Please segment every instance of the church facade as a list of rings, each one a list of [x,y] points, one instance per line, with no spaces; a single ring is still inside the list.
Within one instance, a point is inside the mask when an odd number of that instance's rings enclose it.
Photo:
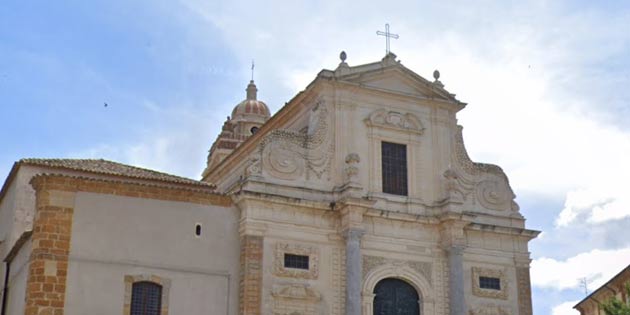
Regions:
[[[206,169],[198,181],[102,160],[58,160],[26,159],[16,163],[0,194],[0,253],[4,259],[3,314],[209,314],[347,315],[398,314],[448,315],[532,314],[528,244],[539,232],[527,230],[506,175],[498,166],[470,161],[455,114],[467,106],[445,90],[436,71],[433,82],[425,79],[403,66],[392,53],[372,64],[349,66],[344,53],[336,70],[322,70],[313,81],[272,116],[266,104],[258,100],[254,81],[247,86],[247,98],[237,105],[211,148]]]

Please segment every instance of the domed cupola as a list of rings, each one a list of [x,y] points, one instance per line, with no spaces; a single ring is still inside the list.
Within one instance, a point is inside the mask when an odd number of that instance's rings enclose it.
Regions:
[[[212,168],[219,163],[251,136],[256,133],[259,129],[271,116],[269,109],[264,102],[257,100],[257,88],[252,79],[247,86],[247,98],[234,107],[231,116],[228,116],[222,128],[222,130],[210,149],[207,161],[207,166],[202,175],[205,177]]]
[[[241,102],[233,109],[231,118],[233,123],[244,122],[262,124],[270,118],[270,110],[264,102],[257,100],[257,88],[252,79],[248,85],[246,90],[247,92],[247,96],[245,100]]]

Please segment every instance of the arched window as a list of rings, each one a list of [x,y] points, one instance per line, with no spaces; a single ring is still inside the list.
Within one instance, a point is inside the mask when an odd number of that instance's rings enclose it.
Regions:
[[[145,281],[133,283],[130,309],[130,315],[161,315],[162,299],[162,286],[153,282]]]
[[[415,288],[403,280],[391,278],[387,278],[378,282],[374,290],[374,304],[373,309],[374,315],[419,315],[420,313],[419,296]]]

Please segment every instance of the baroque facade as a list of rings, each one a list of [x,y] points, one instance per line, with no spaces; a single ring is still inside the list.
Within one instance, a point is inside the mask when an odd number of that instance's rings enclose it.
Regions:
[[[528,244],[539,232],[526,229],[507,176],[498,166],[471,162],[464,146],[461,127],[457,125],[456,114],[466,106],[445,89],[436,70],[433,82],[425,79],[403,66],[392,53],[373,63],[350,67],[344,54],[336,70],[322,70],[309,85],[272,116],[266,104],[257,99],[257,88],[252,80],[248,86],[246,99],[237,105],[212,146],[200,181],[193,180],[102,160],[65,160],[27,159],[16,162],[0,194],[0,254],[4,260],[3,314],[199,314],[358,315],[387,314],[459,315],[532,314]]]

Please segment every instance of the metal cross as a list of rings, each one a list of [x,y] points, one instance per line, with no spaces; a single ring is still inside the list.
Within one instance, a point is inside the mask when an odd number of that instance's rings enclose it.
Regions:
[[[251,69],[251,78],[252,82],[254,78],[254,69],[255,65],[254,64],[254,60],[252,60]]]
[[[389,54],[390,52],[390,38],[398,39],[399,37],[399,35],[390,33],[389,28],[389,24],[385,24],[385,32],[379,31],[376,32],[377,35],[384,36],[386,37],[386,54]]]

